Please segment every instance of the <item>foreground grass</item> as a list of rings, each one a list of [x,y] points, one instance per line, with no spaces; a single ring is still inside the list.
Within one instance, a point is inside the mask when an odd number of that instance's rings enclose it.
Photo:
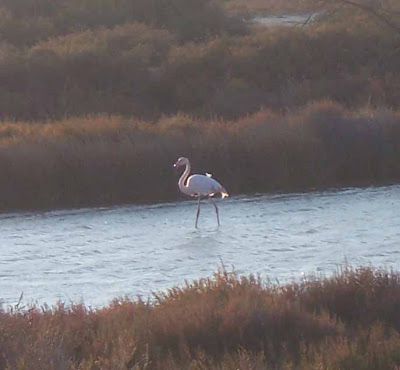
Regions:
[[[345,268],[330,278],[317,278],[302,282],[278,286],[254,276],[240,277],[233,272],[219,271],[213,277],[170,289],[167,293],[155,294],[152,301],[120,299],[114,301],[107,307],[95,310],[79,305],[48,307],[32,307],[28,310],[11,309],[0,313],[0,368],[6,369],[250,369],[397,369],[400,364],[400,275],[396,272],[362,267],[357,269]]]
[[[180,155],[190,157],[195,172],[211,172],[223,183],[231,194],[284,190],[288,191],[320,187],[386,184],[400,181],[400,115],[397,111],[364,109],[353,112],[333,102],[324,101],[284,114],[279,114],[264,110],[236,121],[208,120],[197,120],[184,115],[165,117],[154,123],[118,116],[96,116],[44,123],[5,122],[0,127],[0,206],[1,210],[117,204],[133,202],[176,199],[179,195],[177,184],[179,174],[173,171],[172,165]]]

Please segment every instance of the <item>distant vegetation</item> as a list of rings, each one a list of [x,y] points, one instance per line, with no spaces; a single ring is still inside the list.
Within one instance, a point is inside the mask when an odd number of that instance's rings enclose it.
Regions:
[[[232,16],[227,10],[235,8],[235,1],[187,0],[17,0],[3,0],[0,9],[0,119],[45,120],[99,113],[133,115],[146,119],[155,119],[164,114],[174,114],[181,112],[198,117],[213,117],[236,118],[264,107],[280,110],[301,106],[316,99],[328,98],[352,108],[367,104],[392,108],[399,106],[400,64],[400,36],[364,15],[353,11],[318,22],[310,26],[291,29],[268,29],[250,26],[241,16]],[[304,7],[304,1],[292,1],[286,3],[293,9]],[[274,10],[279,2],[269,1],[263,4]]]
[[[215,38],[242,34],[247,30],[242,21],[227,16],[216,2],[208,0],[57,0],[4,0],[0,6],[0,118],[36,120],[103,112],[139,115],[149,117],[180,109],[179,95],[171,94],[175,76],[170,74],[177,66],[173,61],[169,62],[169,55],[171,51],[188,42],[198,45],[199,52],[202,48],[200,44]],[[188,66],[196,74],[196,65]],[[209,79],[202,84],[210,84]]]
[[[55,307],[16,307],[0,312],[0,368],[5,369],[36,370],[81,369],[155,369],[170,370],[183,369],[205,370],[318,369],[365,370],[398,369],[400,365],[400,277],[398,272],[360,268],[355,270],[345,268],[330,278],[317,278],[298,283],[294,282],[283,286],[277,286],[256,276],[240,277],[234,273],[222,270],[211,279],[204,279],[154,295],[152,301],[117,299],[104,308],[93,310],[82,305],[65,305],[61,303]]]
[[[171,0],[2,0],[0,7],[0,191],[0,209],[90,205],[173,198],[177,196],[174,174],[170,172],[170,165],[181,154],[190,157],[197,171],[212,171],[233,192],[262,191],[342,185],[385,183],[399,180],[399,170],[400,37],[393,30],[356,8],[346,8],[321,15],[317,21],[304,27],[286,28],[265,28],[246,21],[255,12],[272,12],[320,10],[312,0],[273,1]],[[395,10],[396,1],[385,0]]]

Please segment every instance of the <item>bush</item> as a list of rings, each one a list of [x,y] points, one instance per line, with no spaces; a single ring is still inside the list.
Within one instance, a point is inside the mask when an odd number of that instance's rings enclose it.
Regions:
[[[336,369],[370,369],[395,368],[400,365],[400,336],[396,321],[387,320],[386,313],[390,312],[394,320],[398,309],[400,286],[398,273],[391,271],[377,271],[371,268],[361,268],[356,270],[346,269],[330,278],[313,279],[299,284],[294,282],[283,286],[276,286],[252,275],[245,277],[222,269],[211,278],[203,279],[172,288],[168,292],[155,294],[150,301],[116,299],[107,307],[94,310],[81,305],[59,303],[56,307],[41,307],[32,306],[28,309],[15,308],[0,312],[0,338],[1,348],[0,367],[7,369],[17,368],[24,369],[95,369],[99,368],[158,369],[297,369],[329,368]],[[353,312],[349,321],[346,312]],[[323,310],[329,310],[331,317]]]
[[[152,27],[167,29],[177,35],[180,40],[202,40],[224,34],[235,34],[244,32],[245,28],[243,23],[238,19],[227,16],[217,2],[206,0],[173,0],[169,1],[157,0],[60,0],[53,1],[45,0],[22,0],[14,1],[4,0],[0,9],[0,33],[5,41],[18,45],[31,45],[39,40],[83,30],[101,28],[101,27],[110,28],[127,23],[140,22]]]
[[[197,117],[234,119],[265,107],[278,111],[299,108],[314,100],[329,99],[353,109],[369,104],[374,107],[396,108],[400,103],[398,70],[400,54],[396,52],[397,35],[367,19],[360,27],[357,22],[330,20],[304,28],[289,29],[275,28],[254,28],[246,34],[235,27],[235,21],[224,14],[216,3],[208,0],[198,1],[124,0],[85,1],[60,3],[52,10],[45,11],[44,0],[29,3],[34,15],[25,23],[26,14],[21,2],[11,5],[7,2],[0,16],[0,30],[7,45],[17,45],[18,63],[13,52],[4,54],[0,71],[0,93],[4,100],[2,116],[18,120],[47,120],[96,113],[132,115],[152,121],[164,115],[183,113]]]

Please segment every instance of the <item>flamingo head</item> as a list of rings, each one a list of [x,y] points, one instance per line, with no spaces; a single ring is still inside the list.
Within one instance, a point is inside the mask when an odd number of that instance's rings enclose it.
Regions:
[[[180,157],[176,162],[174,165],[175,168],[179,168],[181,166],[188,164],[188,159],[184,157]]]

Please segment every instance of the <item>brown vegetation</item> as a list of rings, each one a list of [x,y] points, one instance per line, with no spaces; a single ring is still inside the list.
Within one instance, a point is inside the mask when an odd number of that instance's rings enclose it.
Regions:
[[[170,164],[181,155],[189,156],[198,172],[213,171],[232,193],[343,185],[386,183],[399,180],[399,130],[400,40],[397,34],[359,12],[332,15],[308,27],[298,28],[256,28],[226,12],[234,1],[188,0],[17,0],[3,0],[0,7],[0,169],[0,209],[93,205],[175,198],[176,194],[175,177],[170,171]],[[313,2],[292,0],[286,6],[299,7]],[[265,3],[274,6],[283,3],[271,0]]]
[[[6,209],[96,205],[174,199],[180,195],[176,185],[178,173],[174,172],[172,166],[177,157],[184,155],[190,158],[195,172],[211,172],[225,185],[230,193],[257,192],[306,189],[317,187],[384,184],[400,181],[400,112],[367,108],[353,113],[335,103],[327,101],[312,104],[303,109],[281,114],[264,110],[236,121],[210,120],[198,120],[182,115],[165,117],[154,123],[118,116],[96,116],[44,123],[18,122],[3,123],[0,127],[0,209]]]
[[[48,307],[13,308],[0,313],[0,368],[5,369],[152,369],[253,369],[397,369],[400,365],[400,324],[398,314],[400,306],[400,276],[397,272],[360,268],[355,270],[345,268],[330,278],[310,279],[303,282],[277,286],[254,276],[244,277],[222,270],[213,277],[170,289],[167,293],[155,294],[151,301],[116,299],[107,307],[95,310],[79,305]]]
[[[237,17],[228,16],[223,10],[222,2],[206,0],[136,0],[72,1],[58,0],[52,3],[47,0],[4,0],[0,13],[0,119],[33,120],[54,119],[99,113],[133,115],[146,119],[156,119],[165,114],[183,113],[205,118],[216,116],[230,119],[259,110],[263,106],[276,110],[298,107],[316,99],[328,98],[355,109],[367,103],[392,108],[399,106],[399,35],[357,12],[343,14],[321,20],[311,27],[287,29],[252,28]]]

